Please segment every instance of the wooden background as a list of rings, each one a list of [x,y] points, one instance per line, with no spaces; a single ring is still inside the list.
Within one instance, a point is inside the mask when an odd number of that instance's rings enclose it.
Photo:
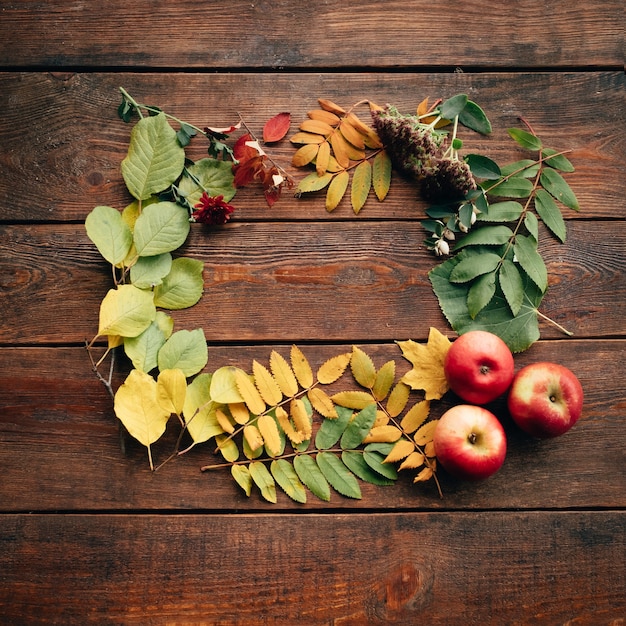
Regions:
[[[624,553],[626,517],[624,359],[626,335],[625,231],[626,216],[623,3],[617,0],[497,3],[351,0],[341,3],[242,0],[168,3],[156,0],[40,3],[21,0],[0,5],[0,620],[7,624],[623,624],[626,616]],[[548,262],[550,288],[541,310],[573,332],[573,339],[542,323],[542,340],[516,358],[517,366],[543,359],[564,363],[578,374],[586,394],[583,420],[561,439],[538,442],[519,433],[498,404],[510,442],[504,469],[486,481],[470,485],[441,474],[443,500],[432,485],[413,485],[408,475],[391,488],[363,485],[362,501],[333,496],[328,504],[313,498],[298,506],[279,492],[277,506],[243,494],[226,471],[201,474],[198,467],[212,460],[212,446],[203,446],[152,474],[143,447],[120,436],[109,395],[92,374],[82,342],[95,334],[99,303],[110,286],[110,272],[84,233],[84,218],[95,205],[124,206],[129,200],[118,168],[127,148],[130,127],[116,119],[120,85],[136,97],[200,125],[223,126],[242,117],[257,134],[270,116],[288,110],[297,123],[321,96],[348,106],[364,98],[412,111],[421,99],[467,93],[485,109],[495,128],[490,138],[467,134],[465,144],[502,162],[522,157],[505,133],[523,115],[551,148],[570,149],[576,172],[568,178],[581,203],[581,213],[567,212],[568,242],[562,246],[544,236],[541,250]],[[204,298],[195,308],[175,314],[177,328],[203,326],[209,343],[209,371],[227,363],[245,367],[297,342],[314,365],[358,343],[381,364],[401,357],[394,340],[424,341],[431,325],[452,337],[426,278],[435,260],[422,244],[423,204],[409,185],[395,179],[388,199],[382,204],[371,199],[356,219],[346,203],[327,215],[320,197],[296,200],[287,194],[270,210],[255,187],[238,192],[233,222],[210,233],[195,226],[184,252],[206,262]],[[161,460],[173,446],[174,431],[153,450]],[[292,151],[286,143],[273,154],[288,163]]]

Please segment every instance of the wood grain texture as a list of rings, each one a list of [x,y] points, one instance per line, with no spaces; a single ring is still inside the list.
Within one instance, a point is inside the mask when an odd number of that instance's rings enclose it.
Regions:
[[[618,0],[598,1],[583,4],[559,0],[546,4],[540,0],[524,0],[488,10],[479,2],[386,1],[383,14],[377,0],[351,0],[337,4],[316,0],[306,3],[260,0],[215,1],[199,5],[191,0],[172,3],[144,0],[130,4],[113,0],[92,7],[76,0],[64,0],[49,4],[20,0],[3,7],[0,34],[0,65],[18,67],[40,66],[143,67],[212,69],[230,67],[295,68],[369,66],[392,69],[401,66],[557,67],[623,65],[623,6]],[[550,37],[537,37],[548,24]]]
[[[252,131],[260,137],[264,123],[279,111],[292,112],[292,133],[321,96],[349,106],[366,97],[381,104],[393,103],[406,113],[413,112],[422,97],[438,98],[466,92],[486,110],[495,131],[487,138],[463,130],[464,153],[481,152],[503,164],[528,156],[507,136],[507,128],[519,126],[519,115],[528,120],[547,146],[562,150],[568,149],[577,172],[567,177],[580,201],[581,213],[568,212],[567,219],[626,218],[626,182],[622,173],[626,158],[624,93],[626,81],[624,72],[437,74],[377,73],[275,74],[94,74],[0,73],[0,133],[4,139],[0,157],[0,221],[58,222],[83,220],[92,207],[102,204],[122,208],[130,201],[120,173],[120,164],[127,151],[130,128],[117,118],[116,111],[120,101],[119,86],[124,86],[140,101],[157,104],[173,115],[198,125],[225,126],[243,117]],[[296,200],[287,191],[271,211],[255,186],[240,190],[234,200],[239,220],[287,219],[298,220],[352,219],[353,215],[347,199],[329,216],[320,196]],[[395,219],[421,216],[426,206],[414,187],[396,176],[387,200],[380,204],[372,196],[361,215],[367,218]],[[298,181],[308,172],[289,167],[294,148],[286,139],[269,151]],[[206,156],[206,145],[196,138],[189,156],[196,159]],[[367,120],[367,108],[359,113]]]
[[[620,624],[625,610],[623,557],[625,542],[623,519],[619,512],[440,513],[374,514],[215,516],[21,515],[0,517],[0,611],[10,623],[53,624],[293,624],[313,625],[438,624]],[[477,564],[481,566],[481,576],[475,576]]]
[[[485,482],[470,484],[439,473],[445,498],[440,499],[433,484],[414,485],[410,471],[391,487],[377,487],[362,483],[363,500],[350,500],[334,492],[328,504],[309,494],[307,505],[296,505],[279,489],[278,505],[266,504],[256,489],[248,499],[224,468],[201,474],[200,466],[221,462],[212,442],[196,446],[192,451],[151,474],[145,448],[125,435],[121,440],[110,397],[91,371],[84,348],[4,348],[0,350],[0,459],[3,479],[0,485],[0,511],[196,510],[211,511],[246,511],[286,509],[329,510],[503,509],[624,507],[626,490],[626,478],[623,473],[626,445],[623,418],[626,407],[621,386],[610,382],[623,380],[625,341],[541,341],[516,358],[516,368],[540,360],[556,361],[572,369],[579,376],[585,392],[584,416],[569,433],[555,440],[539,441],[522,434],[512,423],[501,400],[491,407],[503,421],[510,445],[503,470]],[[210,346],[208,372],[228,364],[250,369],[253,358],[266,365],[272,348],[289,357],[289,345]],[[372,357],[377,367],[392,359],[396,361],[398,378],[411,367],[395,344],[370,344],[360,346]],[[329,357],[350,350],[350,345],[301,345],[315,370]],[[152,449],[156,464],[161,463],[174,451],[178,431],[173,420],[167,433]],[[439,417],[456,399],[450,394],[432,406],[432,417]],[[120,385],[128,370],[121,362],[114,375],[114,387]],[[334,386],[333,390],[355,389],[349,375]]]

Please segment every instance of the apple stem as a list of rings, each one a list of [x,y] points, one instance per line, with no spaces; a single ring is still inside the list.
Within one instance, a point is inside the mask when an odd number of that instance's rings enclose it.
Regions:
[[[568,330],[558,323],[538,310],[539,309],[536,309],[536,313],[542,318],[548,322],[552,324],[560,330],[565,334],[569,336],[573,336],[574,333]]]

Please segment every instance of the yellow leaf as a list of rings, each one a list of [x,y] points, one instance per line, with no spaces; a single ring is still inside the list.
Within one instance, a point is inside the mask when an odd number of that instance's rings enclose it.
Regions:
[[[371,394],[361,391],[344,391],[334,394],[331,398],[335,404],[348,408],[361,410],[375,402]]]
[[[226,413],[220,409],[216,409],[215,414],[217,421],[223,430],[227,433],[232,434],[235,429],[233,423],[230,418]]]
[[[325,122],[326,123],[331,126],[335,126],[339,124],[340,120],[339,116],[332,112],[322,109],[315,109],[317,110],[312,110],[307,113],[308,117],[311,119]]]
[[[322,144],[314,144],[306,144],[299,148],[294,154],[292,158],[292,165],[295,167],[302,167],[310,163],[315,159]]]
[[[254,359],[253,361],[252,368],[255,383],[262,398],[268,406],[274,406],[280,403],[283,397],[283,395],[276,381],[268,369]]]
[[[266,405],[258,390],[246,372],[238,368],[235,373],[235,380],[238,390],[251,413],[258,415],[264,412],[266,408]]]
[[[334,405],[330,397],[321,389],[316,387],[309,389],[307,395],[312,406],[319,414],[328,419],[336,419],[338,416]]]
[[[270,368],[273,375],[284,396],[289,397],[295,396],[298,392],[298,383],[295,375],[289,364],[281,354],[273,350],[270,356]]]
[[[353,346],[353,349],[350,362],[350,366],[354,377],[357,383],[368,389],[372,388],[376,379],[376,370],[372,360],[362,349],[357,346]]]
[[[377,410],[376,414],[376,418],[374,423],[373,426],[374,427],[384,426],[388,424],[390,420],[389,416],[382,410]]]
[[[420,427],[417,431],[414,436],[414,440],[417,445],[423,446],[433,440],[433,435],[438,422],[438,420],[431,420],[431,421]]]
[[[291,442],[294,446],[298,445],[305,440],[303,434],[296,431],[293,426],[286,411],[281,407],[277,407],[276,412],[276,417],[281,427]]]
[[[411,469],[415,469],[422,466],[425,462],[425,457],[422,453],[418,452],[413,452],[408,455],[399,467],[398,470]]]
[[[372,392],[377,401],[381,401],[388,395],[393,384],[395,376],[395,361],[388,361],[377,372],[374,384],[372,388]]]
[[[229,437],[225,435],[217,435],[215,438],[218,448],[220,452],[226,461],[231,462],[235,462],[239,457],[239,450],[237,444]]]
[[[319,120],[308,119],[303,121],[298,128],[302,131],[327,136],[333,133],[333,127],[327,123]]]
[[[216,403],[211,399],[210,390],[210,384],[211,378],[209,374],[204,373],[195,377],[192,382],[188,385],[183,410],[183,414],[187,429],[195,444],[207,441],[212,437],[224,432],[216,418]]]
[[[267,451],[270,456],[278,456],[281,452],[282,447],[281,440],[276,422],[269,414],[263,414],[257,421],[257,427],[263,438]]]
[[[294,134],[290,139],[291,142],[295,144],[320,144],[325,141],[324,136],[318,134],[303,132],[301,131]]]
[[[410,393],[410,388],[402,382],[399,382],[393,389],[390,394],[386,404],[387,411],[391,417],[397,417],[404,409],[408,401]]]
[[[397,441],[402,437],[402,432],[397,427],[390,425],[383,426],[374,426],[370,431],[363,441],[364,444],[373,443],[392,443]]]
[[[417,116],[420,117],[424,115],[428,112],[428,97],[425,98],[425,99],[420,102],[417,108]]]
[[[351,353],[345,353],[336,356],[329,359],[321,365],[317,372],[317,380],[322,384],[331,384],[340,378],[343,374],[350,361]]]
[[[330,157],[330,144],[326,141],[319,145],[319,149],[315,161],[316,171],[319,177],[325,174],[328,168]]]
[[[445,394],[449,387],[445,377],[443,364],[451,343],[445,336],[435,329],[431,327],[427,344],[423,345],[410,340],[398,343],[403,353],[404,357],[412,363],[413,368],[403,376],[402,380],[413,389],[425,390],[425,400],[439,399]]]
[[[109,290],[100,304],[98,335],[119,335],[125,337],[135,337],[139,335],[149,326],[156,316],[156,308],[154,304],[154,297],[152,291],[145,291],[132,285],[121,285],[116,289]]]
[[[405,414],[400,424],[402,429],[407,433],[413,433],[425,422],[429,414],[430,408],[430,402],[425,400],[424,401],[418,402]]]
[[[249,411],[245,403],[242,402],[238,403],[231,403],[228,405],[231,414],[236,423],[243,425],[249,421],[250,415]]]
[[[424,482],[428,480],[433,477],[433,472],[432,468],[428,467],[425,467],[414,479],[414,483],[420,482]]]
[[[337,161],[342,168],[348,168],[350,165],[350,161],[348,144],[342,136],[338,133],[333,133],[330,137],[330,142],[333,150],[334,156]]]
[[[186,395],[187,387],[186,377],[181,369],[165,369],[159,373],[157,381],[157,399],[161,407],[165,410],[178,415],[182,415]]]
[[[406,458],[415,451],[415,447],[412,441],[405,439],[398,440],[383,462],[388,463],[396,462]]]
[[[311,367],[307,359],[301,350],[296,345],[292,345],[290,355],[291,366],[298,382],[303,389],[307,389],[314,384],[314,380]]]
[[[350,177],[349,173],[344,169],[336,174],[328,187],[326,198],[326,210],[331,213],[339,204],[343,198],[347,189],[349,183]]]
[[[292,399],[290,406],[290,414],[297,432],[303,435],[303,441],[309,439],[312,433],[312,422],[304,403],[301,399]]]
[[[427,457],[432,458],[436,456],[435,448],[434,443],[432,440],[425,445],[424,449],[424,453]]]
[[[387,153],[383,150],[377,154],[373,161],[372,170],[372,185],[379,201],[383,202],[389,191],[391,182],[392,170],[391,161]]]
[[[264,444],[263,438],[258,428],[255,425],[251,424],[244,427],[243,435],[252,451],[256,450]]]
[[[338,162],[336,158],[331,154],[329,160],[327,169],[327,173],[332,173],[336,174],[342,172],[344,169]]]
[[[383,148],[383,145],[378,135],[375,130],[371,129],[367,136],[364,137],[365,146],[368,148],[377,150]]]
[[[351,144],[357,148],[361,149],[365,148],[364,138],[349,122],[344,119],[340,125],[339,129],[344,138]]]
[[[346,112],[344,108],[329,100],[320,98],[318,102],[323,109],[337,115],[344,115]]]
[[[365,136],[368,135],[372,128],[366,124],[354,113],[350,112],[344,117],[345,121],[357,130],[361,134]]]
[[[363,207],[368,197],[372,182],[372,167],[369,161],[362,161],[355,169],[352,177],[351,194],[351,202],[354,213],[358,214]]]

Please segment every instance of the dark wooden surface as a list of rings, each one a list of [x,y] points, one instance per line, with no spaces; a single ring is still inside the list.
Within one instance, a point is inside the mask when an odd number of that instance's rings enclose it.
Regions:
[[[558,624],[619,625],[626,619],[625,531],[626,517],[624,359],[626,351],[624,62],[623,3],[520,0],[509,7],[475,2],[293,2],[279,1],[87,3],[66,0],[51,4],[20,1],[0,5],[0,622],[8,624]],[[200,473],[199,468],[212,460],[212,445],[202,446],[151,474],[143,447],[120,435],[109,396],[90,370],[82,342],[95,334],[99,302],[110,285],[108,270],[84,232],[83,219],[96,204],[124,207],[128,200],[118,167],[128,145],[129,128],[116,118],[119,86],[198,125],[222,126],[242,116],[256,133],[273,114],[288,109],[297,122],[321,96],[349,105],[365,97],[411,110],[422,98],[468,93],[486,110],[496,130],[491,138],[467,135],[467,144],[501,162],[520,157],[505,131],[523,115],[551,147],[569,149],[577,171],[569,179],[581,203],[581,213],[567,212],[568,240],[564,246],[543,238],[551,285],[541,310],[575,333],[571,339],[542,323],[542,340],[516,358],[517,367],[541,359],[559,361],[578,373],[586,393],[583,418],[565,437],[540,443],[519,433],[497,403],[510,443],[504,469],[487,481],[470,485],[441,474],[443,500],[432,485],[413,485],[409,476],[390,488],[363,485],[362,501],[334,497],[297,506],[280,492],[276,506],[243,494],[227,472]],[[363,345],[378,365],[401,356],[394,340],[425,340],[431,325],[452,337],[426,278],[435,260],[422,244],[422,203],[411,186],[396,180],[385,203],[370,201],[357,219],[345,202],[329,216],[319,199],[284,197],[270,210],[254,188],[238,192],[234,222],[209,234],[196,225],[184,252],[206,262],[204,299],[194,308],[174,314],[179,327],[204,327],[209,344],[209,371],[228,364],[245,367],[297,342],[314,365],[354,344]],[[174,445],[174,430],[153,448],[162,460]],[[288,147],[277,149],[277,158],[290,159]],[[115,374],[116,384],[126,375],[122,365]]]

